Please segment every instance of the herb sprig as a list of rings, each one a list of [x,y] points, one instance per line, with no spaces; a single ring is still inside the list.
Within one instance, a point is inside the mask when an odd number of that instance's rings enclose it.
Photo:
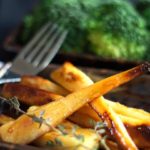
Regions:
[[[10,105],[10,109],[14,109],[18,112],[22,114],[26,115],[31,118],[34,122],[39,123],[39,128],[44,124],[48,126],[54,131],[58,132],[61,135],[65,135],[71,134],[66,131],[65,126],[61,125],[58,125],[56,129],[56,127],[52,127],[50,124],[51,119],[49,118],[45,119],[43,116],[45,112],[44,110],[41,111],[38,117],[34,114],[30,114],[21,109],[20,108],[20,104],[17,98],[18,97],[14,97],[7,99],[5,98],[0,96],[0,99],[5,102],[9,104]],[[92,126],[94,126],[94,128],[97,134],[101,134],[99,135],[105,134],[106,130],[105,131],[106,126],[107,125],[101,122],[97,122],[91,119],[92,120],[89,120]],[[84,136],[76,133],[76,131],[78,128],[77,124],[76,126],[75,124],[72,129],[72,136],[76,138],[76,139],[82,141],[80,142],[84,142]],[[56,145],[63,146],[63,143],[57,138],[53,141],[47,141],[47,145],[50,146],[54,146]],[[106,140],[107,136],[105,136],[101,139],[100,143],[106,150],[110,150],[106,143]],[[91,150],[87,147],[86,147],[82,144],[78,144],[75,148],[76,149],[81,146],[84,147],[89,150]]]
[[[39,115],[40,116],[33,115],[35,114],[30,114],[21,109],[20,110],[20,105],[19,101],[17,97],[8,98],[8,99],[5,98],[0,96],[0,99],[4,102],[8,103],[10,105],[10,109],[15,109],[17,112],[18,114],[18,112],[22,114],[26,115],[31,118],[32,118],[33,121],[37,123],[39,123],[39,129],[42,125],[43,124],[44,124],[48,126],[54,131],[58,132],[61,135],[66,135],[69,133],[64,129],[66,128],[62,125],[58,125],[57,128],[51,126],[50,123],[51,119],[49,118],[45,119],[44,117],[43,119],[43,116],[45,112],[44,110],[41,111]],[[79,140],[81,140],[83,143],[84,139],[84,136],[82,135],[76,134],[76,130],[78,127],[79,126],[74,126],[72,129],[72,135]],[[54,143],[58,145],[62,145],[60,140],[56,138],[54,142],[49,141],[48,143],[50,143],[47,145],[53,145]]]

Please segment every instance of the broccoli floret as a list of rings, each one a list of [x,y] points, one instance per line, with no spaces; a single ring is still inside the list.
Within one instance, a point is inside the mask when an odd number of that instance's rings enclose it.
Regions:
[[[137,9],[142,16],[146,21],[148,29],[150,29],[150,0],[138,0],[137,5]]]
[[[145,12],[144,10],[141,14],[144,18],[146,20],[148,29],[150,29],[150,7],[146,9],[145,8]]]
[[[128,1],[124,0],[63,0],[41,0],[39,6],[34,10],[32,14],[27,16],[24,21],[23,40],[25,42],[30,39],[35,32],[45,23],[49,20],[57,23],[70,31],[65,42],[61,48],[67,51],[72,51],[72,50],[80,52],[82,51],[86,52],[87,50],[99,55],[106,57],[117,58],[121,58],[133,60],[134,59],[142,59],[144,54],[146,50],[148,36],[145,27],[145,22]]]
[[[38,6],[33,12],[32,14],[27,16],[24,21],[24,28],[22,36],[23,41],[26,42],[42,25],[50,20],[50,21],[55,22],[62,26],[63,26],[69,30],[69,33],[65,43],[64,42],[63,49],[64,49],[68,51],[71,50],[82,51],[85,44],[87,30],[86,29],[86,23],[89,18],[92,11],[98,7],[99,0],[41,0],[39,5]]]
[[[108,3],[103,3],[99,8],[98,14],[97,12],[96,15],[96,20],[98,20],[98,22],[93,21],[89,21],[89,29],[90,27],[89,36],[89,40],[91,44],[91,48],[92,52],[101,56],[105,57],[118,58],[132,60],[139,60],[143,59],[147,46],[148,36],[147,31],[145,26],[145,22],[142,18],[136,11],[130,3],[124,0],[125,1],[120,1],[114,0],[113,2],[111,1]]]
[[[150,0],[138,0],[137,3],[136,7],[141,16],[145,19],[147,28],[149,30],[148,33],[150,37]],[[144,59],[145,60],[146,60],[150,61],[150,44],[149,42],[148,47],[145,54]]]

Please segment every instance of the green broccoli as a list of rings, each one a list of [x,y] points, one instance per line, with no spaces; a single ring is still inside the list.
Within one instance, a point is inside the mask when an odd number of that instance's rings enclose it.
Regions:
[[[24,21],[24,29],[22,35],[22,41],[27,42],[32,36],[42,25],[50,20],[57,23],[65,28],[67,28],[69,31],[68,37],[62,47],[63,50],[70,51],[86,52],[88,51],[99,55],[104,57],[119,58],[127,59],[132,60],[141,60],[144,56],[146,49],[148,41],[148,36],[147,31],[145,26],[145,22],[128,1],[124,0],[63,0],[41,0],[39,6],[34,10],[32,14],[27,16]]]
[[[150,0],[138,0],[137,3],[136,7],[141,16],[145,19],[147,28],[149,30],[148,33],[150,37]],[[144,57],[144,60],[150,60],[150,44],[149,42],[147,50]]]
[[[145,26],[145,22],[142,18],[136,11],[130,3],[124,0],[125,1],[120,1],[114,0],[113,2],[111,1],[108,3],[103,3],[99,8],[99,12],[95,14],[97,22],[96,24],[93,20],[93,23],[90,19],[89,24],[89,28],[90,28],[88,37],[91,44],[91,48],[90,50],[94,53],[104,57],[118,58],[130,60],[142,60],[147,49],[148,37],[147,31]]]
[[[146,21],[148,29],[150,29],[150,0],[138,0],[137,5],[137,9],[142,16]]]

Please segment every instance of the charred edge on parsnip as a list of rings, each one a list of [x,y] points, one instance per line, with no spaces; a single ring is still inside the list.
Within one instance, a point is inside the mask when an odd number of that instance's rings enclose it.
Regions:
[[[142,64],[141,65],[141,70],[146,72],[150,72],[150,62],[146,62]]]
[[[140,74],[147,72],[150,72],[150,63],[148,62],[146,62],[132,69],[128,72],[128,76],[132,76],[130,77],[135,76],[137,75]]]
[[[104,112],[102,116],[101,114],[102,118],[102,120],[105,122],[107,122],[107,125],[110,135],[115,138],[115,140],[117,143],[120,149],[121,148],[122,150],[126,150],[127,146],[124,142],[121,141],[121,137],[117,130],[117,128],[114,123],[110,118],[108,113],[106,112]]]
[[[9,84],[5,84],[2,90],[2,96],[6,98],[17,97],[19,100],[28,105],[42,105],[57,99],[60,99],[61,97],[61,96],[44,90],[31,87],[25,86],[27,85],[23,85],[16,83],[7,83]]]

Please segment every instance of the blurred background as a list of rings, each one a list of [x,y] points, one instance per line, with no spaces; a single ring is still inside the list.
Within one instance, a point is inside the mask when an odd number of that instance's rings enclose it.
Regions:
[[[61,26],[68,29],[69,31],[68,37],[62,47],[61,51],[67,53],[73,52],[79,54],[87,54],[97,56],[101,58],[130,61],[141,61],[150,60],[150,50],[149,46],[150,32],[150,0],[91,0],[58,0],[60,1],[49,0],[0,0],[0,40],[1,50],[10,50],[10,46],[14,52],[16,48],[16,51],[30,40],[34,34],[42,25],[50,20],[57,23]]]
[[[25,15],[29,13],[33,8],[37,3],[38,5],[38,0],[12,0],[0,0],[0,34],[0,42],[2,43],[3,41],[10,33],[12,31],[21,23]]]

